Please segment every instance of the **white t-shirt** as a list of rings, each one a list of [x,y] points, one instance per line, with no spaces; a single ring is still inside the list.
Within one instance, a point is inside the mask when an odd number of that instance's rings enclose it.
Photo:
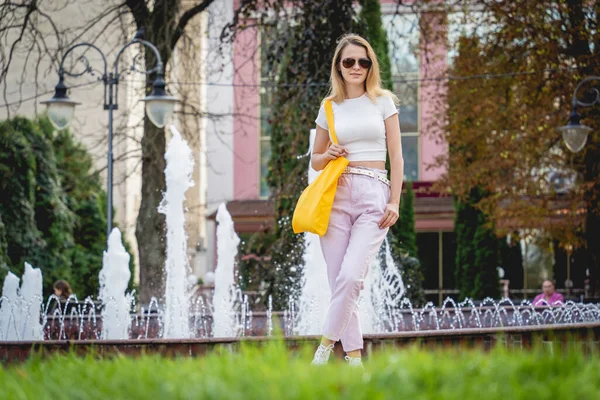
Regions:
[[[399,112],[396,107],[391,97],[386,95],[378,97],[375,103],[365,94],[357,98],[345,99],[340,105],[332,101],[332,107],[336,134],[339,144],[347,148],[349,153],[346,157],[349,161],[386,161],[387,146],[386,142],[385,119]],[[321,105],[316,122],[322,128],[329,131],[324,105]]]

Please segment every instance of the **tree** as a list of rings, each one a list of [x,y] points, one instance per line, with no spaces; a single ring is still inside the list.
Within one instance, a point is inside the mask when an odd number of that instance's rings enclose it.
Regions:
[[[522,289],[524,283],[523,274],[524,276],[523,263],[523,259],[521,247],[518,235],[514,232],[508,235],[499,239],[500,265],[505,271],[504,279],[508,279],[510,282],[510,289]]]
[[[73,228],[73,246],[67,250],[67,254],[71,262],[71,270],[72,280],[78,283],[75,287],[79,295],[84,297],[90,295],[97,296],[99,287],[99,272],[102,267],[103,253],[107,248],[105,230],[101,228],[106,227],[106,193],[102,187],[99,173],[93,170],[93,162],[91,156],[81,144],[75,141],[70,131],[58,131],[51,138],[57,164],[57,169],[60,173],[60,182],[66,196],[66,204],[76,217]],[[53,129],[47,119],[40,119],[39,124],[43,126],[46,132],[52,133]],[[129,265],[132,278],[135,265],[133,256],[131,256]],[[130,244],[123,238],[125,248],[131,255]],[[133,290],[134,284],[131,278],[129,288]]]
[[[165,216],[156,212],[166,186],[164,174],[165,166],[166,139],[163,129],[156,128],[145,116],[144,123],[144,134],[141,142],[142,158],[142,184],[140,208],[136,226],[136,235],[138,243],[140,260],[140,299],[142,303],[148,303],[151,297],[164,293],[164,281],[165,241],[163,236],[165,231]],[[125,3],[131,13],[138,29],[145,27],[145,37],[157,46],[163,62],[166,66],[170,63],[172,53],[190,21],[206,9],[214,0],[195,1],[185,8],[183,0],[155,0],[152,9],[144,0],[129,0]],[[146,69],[152,68],[155,61],[151,52],[145,52]],[[146,87],[151,87],[153,77],[147,76]]]
[[[486,214],[474,206],[486,195],[480,189],[476,188],[471,191],[466,201],[455,200],[455,228],[457,240],[455,277],[459,291],[459,300],[467,298],[476,299],[483,299],[487,297],[497,298],[499,293],[497,269],[498,264],[498,241],[493,230],[489,228]]]
[[[7,240],[8,254],[15,271],[20,275],[23,270],[23,263],[27,261],[42,268],[45,291],[51,289],[53,282],[57,279],[71,280],[69,260],[65,250],[73,245],[73,230],[74,216],[65,203],[65,194],[61,187],[52,145],[45,131],[31,121],[24,118],[17,118],[1,123],[0,130],[2,137],[2,163],[5,174],[1,185],[3,193],[2,198],[2,214],[7,226]],[[21,151],[20,155],[13,154],[14,150]]]
[[[444,186],[451,188],[453,194],[464,201],[475,187],[490,195],[479,198],[475,206],[489,217],[488,225],[501,237],[517,228],[533,228],[546,230],[564,246],[585,245],[592,256],[591,274],[593,283],[598,286],[600,251],[600,213],[597,199],[600,192],[600,148],[597,135],[591,135],[582,153],[573,154],[566,150],[555,128],[564,125],[574,87],[582,77],[600,73],[598,53],[599,32],[590,28],[600,21],[600,10],[596,4],[580,1],[558,2],[490,2],[481,0],[474,3],[476,11],[465,13],[477,27],[477,31],[462,36],[458,43],[458,54],[448,74],[462,78],[448,81],[448,114],[443,123],[444,139],[451,146],[448,155],[439,163],[449,167]],[[599,108],[580,109],[586,123],[597,129]],[[557,181],[569,182],[575,176],[573,185],[556,185]]]
[[[497,268],[499,264],[498,239],[495,234],[494,230],[489,228],[487,224],[488,217],[483,213],[479,211],[478,214],[477,228],[473,238],[473,242],[475,253],[474,265],[476,269],[476,273],[474,276],[474,281],[467,283],[472,285],[470,294],[467,294],[470,298],[483,299],[490,297],[495,299],[499,297],[499,282]]]
[[[0,214],[0,276],[4,276],[9,269],[9,260],[7,252],[6,229]]]
[[[44,294],[52,294],[52,284],[59,279],[66,279],[80,298],[98,295],[98,274],[102,266],[102,253],[106,246],[104,202],[106,195],[101,186],[98,174],[91,171],[92,159],[82,146],[74,142],[68,130],[54,135],[54,130],[46,118],[34,121],[19,117],[0,123],[0,214],[2,218],[0,229],[0,258],[6,264],[1,270],[3,279],[9,269],[18,275],[22,274],[25,261],[41,268],[44,281]]]
[[[412,186],[412,182],[407,182],[404,186],[404,192],[401,199],[399,214],[399,218],[396,231],[393,236],[393,238],[402,252],[407,254],[412,257],[418,257],[417,250],[414,208],[415,195]]]
[[[418,256],[416,237],[414,206],[415,195],[412,186],[412,182],[407,182],[404,186],[405,189],[401,199],[398,222],[394,225],[395,229],[390,238],[390,243],[392,254],[395,260],[400,266],[402,272],[402,276],[406,289],[405,295],[416,308],[425,304],[425,298],[423,286],[424,277],[421,265]]]
[[[51,69],[57,69],[61,53],[72,44],[84,41],[98,44],[103,33],[114,32],[121,35],[121,42],[125,43],[131,39],[131,32],[144,28],[145,38],[158,48],[162,61],[169,72],[172,52],[188,35],[192,20],[202,13],[213,1],[156,0],[151,2],[144,0],[107,1],[101,3],[82,0],[65,0],[57,10],[55,5],[34,0],[25,0],[19,3],[7,2],[0,5],[0,80],[6,92],[7,85],[16,83],[6,81],[9,70],[21,68],[19,60],[28,60],[21,75],[34,74],[34,79],[23,79],[18,85],[33,81],[39,86],[38,78],[43,75],[27,66],[37,66],[43,61],[52,62]],[[143,124],[143,136],[140,142],[142,179],[141,201],[136,228],[136,234],[140,258],[140,301],[147,304],[152,296],[160,296],[164,291],[163,275],[165,255],[165,217],[156,211],[165,189],[164,175],[166,142],[164,130],[156,128],[145,116]],[[58,18],[66,7],[78,7],[81,18],[76,27],[59,23]],[[143,61],[149,71],[155,63],[153,52],[145,51]],[[200,113],[185,101],[181,106],[182,113]],[[146,77],[145,86],[148,92],[155,77],[151,74]],[[7,111],[10,117],[10,107],[6,106]]]
[[[357,30],[361,34],[368,40],[377,56],[379,63],[382,83],[385,88],[390,90],[394,90],[394,85],[392,77],[390,57],[388,52],[389,48],[389,44],[387,38],[387,34],[382,23],[382,16],[380,0],[361,0],[360,3],[362,8],[359,17],[360,22],[357,26]]]

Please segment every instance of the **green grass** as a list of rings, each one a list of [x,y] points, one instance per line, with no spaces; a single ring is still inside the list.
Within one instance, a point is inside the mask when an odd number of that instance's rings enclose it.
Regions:
[[[310,367],[311,348],[289,353],[280,342],[261,347],[245,346],[236,353],[223,349],[200,358],[165,358],[157,356],[100,358],[92,356],[58,355],[43,360],[34,358],[23,364],[13,365],[0,369],[0,399],[269,399],[445,399],[468,400],[566,399],[589,400],[600,398],[600,359],[596,356],[586,356],[575,350],[560,356],[543,349],[516,352],[497,349],[487,353],[477,350],[421,350],[414,348],[375,353],[365,364],[365,371],[353,369],[336,359],[325,367]]]

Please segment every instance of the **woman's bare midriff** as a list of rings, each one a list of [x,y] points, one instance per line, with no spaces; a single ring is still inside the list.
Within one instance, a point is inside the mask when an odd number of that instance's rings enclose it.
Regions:
[[[350,162],[349,165],[351,167],[359,167],[372,168],[384,170],[385,168],[385,162],[381,161],[357,161],[353,162]]]

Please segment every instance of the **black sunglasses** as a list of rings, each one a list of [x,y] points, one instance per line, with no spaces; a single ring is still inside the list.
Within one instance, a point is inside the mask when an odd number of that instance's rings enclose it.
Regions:
[[[352,58],[346,58],[342,60],[342,63],[343,67],[347,69],[352,68],[355,64],[357,60],[356,59]],[[371,67],[372,63],[371,59],[365,58],[360,58],[359,60],[358,58],[358,63],[361,67],[365,69],[369,69]]]

